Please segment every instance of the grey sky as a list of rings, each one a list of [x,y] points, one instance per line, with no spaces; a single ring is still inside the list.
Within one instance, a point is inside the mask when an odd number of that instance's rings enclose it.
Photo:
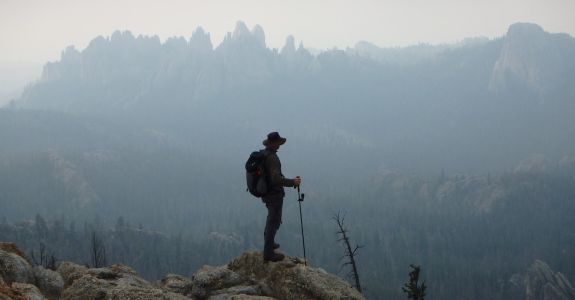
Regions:
[[[381,46],[401,46],[423,42],[430,43],[453,42],[469,36],[481,36],[494,37],[503,35],[510,24],[521,21],[537,23],[549,32],[566,32],[575,36],[575,0],[379,0],[355,0],[351,1],[335,0],[258,0],[236,1],[211,0],[207,1],[189,0],[100,0],[96,1],[76,0],[0,0],[0,63],[13,62],[41,62],[58,59],[61,50],[71,44],[82,50],[91,39],[98,35],[108,36],[115,30],[129,30],[136,34],[158,35],[163,39],[172,36],[182,36],[189,37],[198,25],[211,33],[213,43],[217,46],[227,31],[232,31],[237,20],[243,20],[250,28],[259,23],[265,29],[268,46],[281,48],[287,35],[291,34],[305,45],[316,48],[325,48],[353,46],[357,41],[366,40]]]

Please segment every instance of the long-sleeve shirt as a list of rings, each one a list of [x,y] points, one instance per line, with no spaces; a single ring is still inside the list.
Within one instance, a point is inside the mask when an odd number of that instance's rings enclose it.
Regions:
[[[275,200],[276,199],[282,199],[285,195],[284,187],[294,187],[294,180],[292,179],[285,178],[281,170],[281,163],[279,158],[277,155],[277,151],[269,149],[266,149],[267,154],[266,157],[265,165],[269,191],[262,199],[266,202]]]

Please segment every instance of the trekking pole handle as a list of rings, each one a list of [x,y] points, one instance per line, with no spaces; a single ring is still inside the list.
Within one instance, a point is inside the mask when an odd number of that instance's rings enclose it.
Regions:
[[[297,186],[298,194],[298,200],[299,202],[303,202],[305,197],[305,194],[300,192],[300,186]]]

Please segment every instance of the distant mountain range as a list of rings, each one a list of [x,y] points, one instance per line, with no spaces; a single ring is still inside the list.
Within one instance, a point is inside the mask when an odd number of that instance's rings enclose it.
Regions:
[[[534,24],[517,23],[511,26],[506,36],[496,39],[468,39],[459,44],[435,46],[425,45],[387,49],[363,42],[347,50],[329,50],[314,56],[290,36],[281,50],[267,48],[263,29],[257,25],[251,30],[239,21],[233,33],[229,33],[219,45],[213,46],[209,34],[198,28],[190,38],[172,38],[161,44],[158,37],[134,36],[129,32],[115,32],[109,37],[96,37],[84,51],[70,47],[63,51],[60,61],[46,64],[40,81],[31,86],[10,107],[14,109],[50,110],[85,116],[112,118],[217,147],[231,147],[234,152],[249,145],[245,141],[279,128],[298,140],[321,151],[332,147],[376,155],[374,164],[398,167],[413,167],[413,159],[421,159],[418,168],[434,172],[441,169],[481,171],[514,167],[520,161],[536,154],[556,159],[573,154],[575,127],[575,39],[567,34],[551,34]]]
[[[172,38],[163,43],[156,37],[134,36],[128,32],[115,32],[110,38],[98,37],[84,50],[66,48],[60,61],[46,64],[41,80],[28,87],[22,97],[0,112],[0,178],[5,184],[5,194],[22,200],[22,208],[15,207],[11,214],[16,220],[26,215],[39,196],[45,200],[39,212],[50,214],[52,205],[61,212],[91,215],[94,210],[112,215],[119,206],[125,217],[154,219],[155,214],[137,203],[153,205],[159,199],[171,199],[178,203],[190,198],[226,201],[245,189],[241,165],[251,151],[262,147],[261,142],[269,131],[278,130],[289,139],[281,153],[286,175],[305,175],[308,185],[329,196],[352,190],[368,190],[382,171],[395,170],[435,176],[443,172],[483,174],[537,168],[544,161],[546,166],[575,157],[575,58],[575,39],[565,34],[550,34],[533,24],[513,24],[506,36],[495,40],[471,39],[456,45],[432,46],[424,45],[395,49],[384,49],[362,42],[353,49],[326,51],[314,56],[288,36],[285,46],[279,50],[266,48],[264,30],[257,25],[250,31],[241,21],[217,48],[212,45],[209,34],[198,28],[190,39]],[[230,182],[224,187],[218,186],[221,181]],[[160,217],[155,224],[165,224]],[[143,209],[127,209],[135,205]]]

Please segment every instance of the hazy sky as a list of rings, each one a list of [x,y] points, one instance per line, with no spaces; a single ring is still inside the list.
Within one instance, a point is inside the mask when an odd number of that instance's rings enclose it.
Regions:
[[[91,39],[99,35],[109,36],[114,30],[130,30],[135,34],[158,35],[163,39],[172,36],[182,36],[189,37],[198,25],[211,33],[213,43],[217,46],[227,31],[232,31],[237,20],[243,20],[250,28],[259,23],[265,29],[268,46],[277,48],[282,46],[287,35],[291,34],[305,45],[316,48],[325,48],[353,46],[357,41],[366,40],[381,46],[401,46],[423,42],[430,43],[453,42],[469,36],[481,36],[494,37],[503,35],[511,23],[518,22],[534,22],[551,32],[566,32],[575,36],[575,0],[360,0],[347,1],[333,0],[250,0],[246,1],[198,0],[93,0],[0,0],[0,63],[13,62],[42,62],[58,59],[61,50],[71,44],[82,50]]]

